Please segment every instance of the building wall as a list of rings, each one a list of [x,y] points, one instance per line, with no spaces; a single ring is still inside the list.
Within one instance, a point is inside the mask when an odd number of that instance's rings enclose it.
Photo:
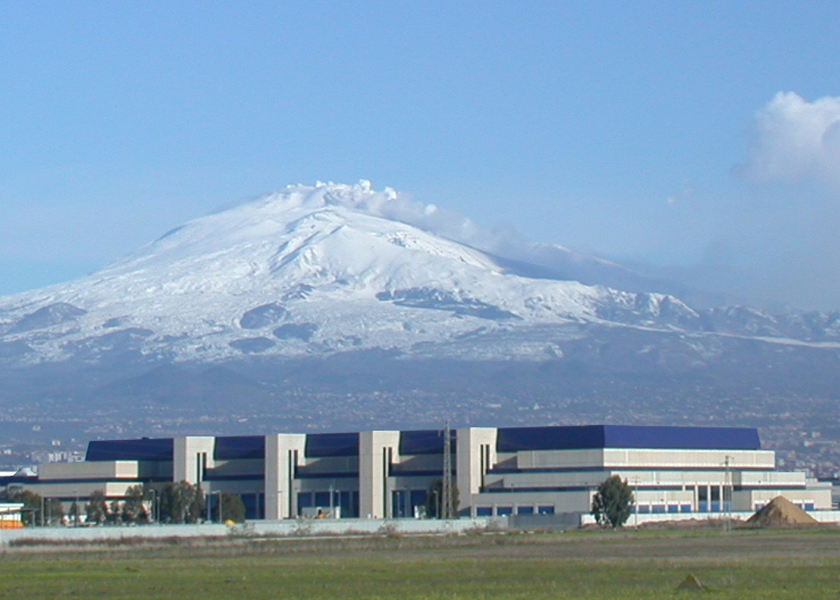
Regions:
[[[215,438],[211,436],[191,436],[175,438],[174,445],[173,477],[175,481],[185,481],[192,484],[203,483],[205,470],[214,468],[215,464],[214,458]]]
[[[304,462],[305,444],[306,435],[301,434],[279,434],[266,436],[265,449],[265,513],[266,519],[285,519],[296,515],[296,498],[293,492],[293,481],[296,468]]]
[[[50,481],[61,481],[74,480],[78,481],[95,480],[128,479],[137,480],[139,472],[139,461],[110,461],[107,462],[46,463],[39,466],[39,478]]]
[[[148,447],[148,440],[123,441],[113,447],[121,452],[108,454],[110,448],[97,441],[100,460],[42,465],[39,482],[30,488],[45,497],[86,500],[94,490],[103,490],[109,498],[123,497],[128,486],[150,481],[163,483],[159,473],[171,472],[171,480],[201,484],[205,492],[233,492],[247,496],[251,516],[280,520],[331,508],[332,515],[384,518],[413,517],[426,501],[431,485],[443,476],[443,440],[438,432],[369,431],[358,434],[281,434],[235,438],[192,436],[171,439],[171,455],[160,455],[161,440],[153,441],[159,453],[147,460],[101,460],[109,457],[126,456],[125,448]],[[633,487],[640,513],[711,513],[732,510],[752,510],[780,494],[804,506],[822,510],[831,508],[831,488],[807,481],[804,474],[774,471],[774,452],[759,449],[667,448],[574,447],[574,441],[557,439],[563,450],[552,446],[553,428],[538,428],[532,441],[526,428],[519,428],[501,444],[500,428],[460,428],[456,433],[454,462],[461,514],[477,515],[588,513],[596,486],[612,475],[618,475]],[[584,442],[592,446],[592,427],[588,427]],[[648,428],[646,435],[655,442],[656,428]],[[691,430],[695,442],[703,430]],[[558,436],[570,428],[558,428]]]
[[[366,518],[389,518],[392,513],[392,505],[391,490],[389,486],[389,476],[392,463],[400,462],[399,455],[400,431],[370,431],[360,433],[359,446],[359,505],[360,515]]]
[[[465,428],[457,430],[456,455],[457,484],[459,491],[459,511],[469,510],[472,496],[478,493],[486,484],[485,478],[489,469],[498,462],[496,447],[497,437],[497,428]]]

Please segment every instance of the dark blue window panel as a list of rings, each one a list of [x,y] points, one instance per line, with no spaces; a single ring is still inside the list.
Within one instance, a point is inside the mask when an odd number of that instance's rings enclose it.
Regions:
[[[804,510],[808,511],[812,511],[815,510],[815,504],[813,503],[806,503],[804,506]]]
[[[354,456],[358,456],[359,437],[359,433],[327,433],[325,434],[309,434],[306,436],[305,451],[305,456],[314,458],[323,457]]]
[[[538,509],[538,514],[545,515],[551,515],[555,514],[555,507],[552,505],[548,506],[539,506]]]
[[[399,451],[401,455],[414,455],[443,454],[444,446],[444,430],[422,430],[420,431],[405,431],[400,433],[400,440]],[[450,430],[450,437],[453,453],[455,448],[454,444],[456,440],[456,430]]]
[[[534,514],[534,510],[533,506],[521,506],[517,508],[517,514],[520,515],[530,515]]]
[[[678,513],[679,511],[679,506],[677,505],[668,505],[667,510],[668,513]]]
[[[174,445],[172,438],[163,438],[159,439],[142,438],[142,439],[98,441],[89,442],[85,461],[101,461],[132,460],[156,462],[172,461]]]
[[[594,425],[587,426],[499,428],[496,449],[503,452],[605,448],[704,449],[760,450],[760,441],[757,430],[752,428],[629,426]]]
[[[15,484],[17,483],[24,484],[36,482],[38,481],[38,477],[34,475],[30,476],[18,475],[14,475],[12,476],[4,477],[0,477],[0,487],[6,487],[11,484]],[[169,481],[168,479],[165,481]]]
[[[240,494],[245,508],[245,515],[246,519],[265,519],[264,504],[264,495],[257,493]]]
[[[336,492],[336,496],[338,499],[337,505],[341,507],[341,518],[358,518],[358,492],[350,491],[342,491],[340,492]]]
[[[219,482],[224,481],[260,481],[264,480],[264,473],[255,473],[236,475],[218,475],[212,470],[210,470],[205,473],[204,481],[215,481]]]
[[[680,506],[680,512],[683,513],[690,513],[692,512],[692,508],[690,504],[684,504]]]
[[[411,490],[410,495],[410,500],[412,507],[421,506],[425,506],[426,501],[427,497],[427,491],[422,489],[420,490]]]
[[[410,518],[413,514],[412,507],[409,506],[409,494],[407,490],[394,490],[392,493],[392,512],[393,518]]]
[[[314,506],[313,502],[312,493],[306,492],[297,493],[298,515],[302,515],[304,508],[310,508]]]
[[[219,460],[250,459],[265,459],[265,436],[227,436],[216,438],[215,445],[214,457]]]
[[[502,516],[512,515],[513,510],[512,507],[508,506],[499,506],[501,507],[497,507],[497,515]]]
[[[502,428],[498,429],[497,446],[497,452],[510,452],[536,450],[551,450],[597,448],[604,447],[603,426],[581,426],[579,427],[530,427]]]
[[[662,505],[655,505],[651,508],[653,509],[653,513],[658,513],[656,514],[665,513],[666,511],[666,507]]]
[[[295,478],[298,479],[318,479],[322,480],[333,479],[358,479],[358,470],[337,472],[312,471],[305,467],[297,467]]]
[[[492,507],[477,507],[476,510],[476,516],[481,517],[487,517],[492,516]]]

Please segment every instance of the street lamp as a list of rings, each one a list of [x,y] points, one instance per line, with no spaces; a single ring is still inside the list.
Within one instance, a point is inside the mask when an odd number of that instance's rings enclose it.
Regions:
[[[211,490],[207,492],[208,497],[218,496],[218,522],[223,524],[222,503],[222,491],[215,491],[215,492]],[[208,516],[210,521],[212,522],[212,511],[208,505]]]
[[[157,491],[153,488],[148,488],[151,495],[151,516],[152,522],[156,523],[159,521],[156,517],[156,510]]]

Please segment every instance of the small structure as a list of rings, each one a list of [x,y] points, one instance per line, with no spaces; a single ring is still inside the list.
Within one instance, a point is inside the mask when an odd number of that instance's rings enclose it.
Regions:
[[[0,503],[0,529],[19,529],[23,528],[22,515],[22,510],[24,506],[22,503]]]

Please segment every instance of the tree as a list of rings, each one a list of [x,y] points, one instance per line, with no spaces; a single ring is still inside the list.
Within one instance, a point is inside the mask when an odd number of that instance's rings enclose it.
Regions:
[[[122,507],[122,520],[127,523],[144,523],[149,521],[149,516],[144,503],[146,495],[142,483],[128,488],[127,488],[124,501]]]
[[[431,485],[427,494],[425,503],[426,515],[427,518],[441,518],[444,512],[443,507],[443,479],[436,479]],[[450,493],[452,511],[453,517],[457,512],[459,497],[459,491],[453,481]]]
[[[85,507],[88,523],[101,524],[105,523],[108,518],[108,508],[105,493],[101,490],[96,490],[89,496],[89,501]]]
[[[110,504],[110,507],[107,516],[107,522],[110,524],[117,525],[121,524],[122,520],[122,507],[120,501],[117,499],[113,499]]]
[[[49,525],[57,525],[62,524],[65,515],[62,503],[58,498],[50,498],[45,501],[46,523]]]
[[[240,495],[227,492],[223,492],[221,496],[222,517],[225,522],[230,521],[237,523],[241,523],[245,521],[245,506]]]
[[[205,506],[203,492],[198,484],[194,485],[184,481],[173,483],[167,483],[160,492],[160,521],[170,523],[194,523],[199,521]]]
[[[72,520],[73,526],[78,526],[80,522],[80,511],[77,500],[74,500],[70,508],[69,515]]]
[[[621,527],[629,518],[634,500],[632,490],[628,483],[617,475],[612,475],[599,485],[592,501],[591,513],[599,524],[605,527],[608,525],[614,528]]]

